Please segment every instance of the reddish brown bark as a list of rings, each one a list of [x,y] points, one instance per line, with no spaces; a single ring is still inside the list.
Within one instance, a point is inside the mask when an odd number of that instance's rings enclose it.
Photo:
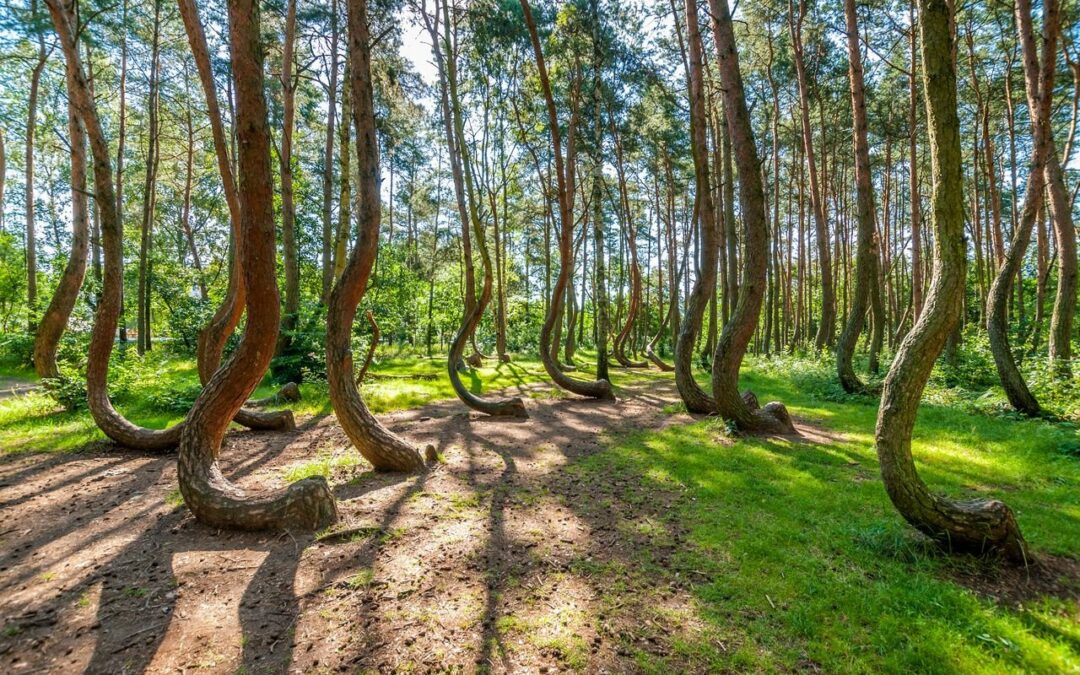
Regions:
[[[178,4],[206,102],[218,168],[229,213],[232,244],[228,284],[223,301],[199,336],[196,358],[200,382],[205,385],[220,365],[225,346],[243,316],[246,300],[243,275],[239,264],[242,256],[241,207],[234,176],[205,34],[194,0],[178,0]],[[264,430],[282,430],[294,428],[295,424],[291,411],[260,412],[242,409],[237,412],[235,421],[251,429]]]
[[[72,243],[67,264],[50,302],[39,323],[34,343],[33,359],[36,372],[40,378],[57,378],[60,374],[57,362],[57,352],[60,339],[66,327],[83,282],[86,269],[89,244],[89,230],[87,184],[86,132],[75,104],[69,99],[69,141],[71,153]],[[74,88],[72,64],[67,64],[66,73],[69,91]]]
[[[199,521],[211,527],[237,529],[319,529],[337,520],[336,504],[325,478],[307,478],[282,489],[254,495],[247,494],[227,480],[216,463],[222,440],[231,420],[257,386],[272,357],[278,331],[280,315],[276,277],[276,240],[273,215],[273,187],[270,163],[270,141],[265,98],[258,6],[253,0],[229,1],[230,49],[235,87],[241,209],[242,265],[247,291],[247,326],[239,345],[231,359],[212,376],[193,406],[181,440],[177,474],[185,502]]]
[[[339,422],[346,434],[361,453],[378,470],[413,471],[423,468],[423,459],[415,448],[383,426],[369,411],[360,395],[354,377],[351,335],[357,306],[365,293],[377,252],[380,227],[379,168],[370,67],[369,35],[365,0],[351,0],[348,4],[348,51],[353,123],[356,134],[358,181],[358,204],[359,236],[341,276],[331,292],[328,316],[326,355],[330,398]]]

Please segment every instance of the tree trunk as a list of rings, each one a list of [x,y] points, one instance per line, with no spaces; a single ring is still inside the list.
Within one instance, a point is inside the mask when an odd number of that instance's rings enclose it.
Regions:
[[[548,374],[557,385],[573,393],[600,399],[614,399],[610,381],[602,379],[590,382],[573,379],[565,375],[551,356],[551,338],[556,319],[561,311],[572,268],[572,241],[574,221],[573,216],[575,159],[573,150],[577,120],[577,102],[572,103],[572,112],[568,130],[568,146],[565,167],[562,152],[558,116],[543,55],[540,39],[528,0],[520,0],[530,35],[548,113],[549,131],[552,141],[558,190],[560,223],[559,250],[561,266],[552,293],[552,299],[540,335],[541,357]],[[576,75],[571,94],[572,99],[576,99],[580,85],[580,77]]]
[[[47,55],[43,35],[37,30],[38,46],[37,60],[31,72],[25,140],[25,203],[27,292],[28,332],[35,333],[37,325],[37,260],[35,223],[34,156],[38,95],[42,73],[46,64]],[[32,0],[31,11],[33,19],[37,17],[37,0]]]
[[[334,283],[338,281],[343,273],[348,256],[348,244],[352,235],[352,201],[351,144],[351,74],[349,60],[347,57],[343,67],[341,117],[342,122],[339,126],[339,164],[340,170],[339,213],[334,252]]]
[[[220,365],[225,346],[242,317],[246,302],[246,292],[241,264],[242,256],[241,207],[226,138],[204,30],[198,14],[194,0],[178,0],[178,5],[205,97],[217,162],[230,219],[231,254],[228,285],[224,299],[207,325],[200,333],[196,357],[197,367],[201,384],[206,385]],[[257,430],[285,430],[294,428],[295,424],[291,410],[267,412],[240,409],[234,420],[249,428]]]
[[[608,334],[610,329],[606,264],[605,257],[605,233],[602,203],[603,187],[603,138],[601,73],[602,61],[602,52],[600,40],[600,17],[598,9],[598,0],[591,0],[593,28],[592,39],[594,148],[592,186],[593,231],[594,239],[594,301],[596,329],[596,376],[598,380],[609,380]]]
[[[622,367],[647,367],[647,362],[634,362],[626,354],[626,342],[631,339],[642,301],[642,281],[637,249],[637,228],[631,210],[626,184],[626,178],[623,163],[623,151],[621,137],[615,130],[613,116],[610,123],[615,147],[616,166],[622,217],[630,263],[630,295],[625,323],[613,343],[613,355]]]
[[[793,46],[793,52],[799,89],[799,94],[803,144],[805,151],[807,165],[811,206],[814,219],[818,251],[818,262],[822,293],[821,320],[815,338],[815,348],[819,351],[833,344],[836,317],[835,302],[835,292],[832,277],[832,267],[829,246],[829,232],[824,210],[822,190],[819,185],[809,110],[809,91],[803,53],[802,36],[802,23],[806,13],[806,0],[799,0],[799,7],[795,8],[793,2],[789,3],[789,17]]]
[[[116,194],[115,213],[119,220],[122,237],[124,194],[123,186],[126,138],[126,91],[127,69],[127,30],[121,32],[121,60],[119,86],[119,116],[118,127],[115,196]],[[118,314],[119,332],[119,339],[123,344],[128,342],[125,305],[125,292],[123,282],[123,260],[121,255],[120,266],[119,306]],[[122,0],[121,24],[126,26],[128,18],[128,0]],[[104,249],[104,223],[99,228],[100,247]],[[97,182],[96,170],[97,161],[96,156],[93,161],[95,168],[95,186]],[[105,215],[99,208],[99,217],[104,220]],[[94,201],[100,203],[100,194]],[[104,279],[102,279],[102,289],[104,289]]]
[[[774,433],[793,433],[794,427],[785,407],[776,401],[758,409],[754,396],[740,396],[738,389],[739,370],[747,347],[756,329],[765,291],[766,259],[768,252],[768,224],[759,162],[743,86],[731,17],[726,0],[710,0],[714,40],[718,54],[718,68],[732,149],[740,178],[739,192],[743,221],[744,244],[743,271],[737,303],[718,340],[712,366],[712,385],[717,411],[724,419],[731,420],[743,431]]]
[[[138,271],[137,320],[138,328],[137,351],[140,355],[152,349],[150,305],[151,301],[150,259],[152,243],[156,201],[157,173],[159,161],[159,89],[161,0],[154,0],[154,13],[147,107],[149,119],[141,227],[140,232],[139,266]]]
[[[229,1],[230,53],[235,83],[239,188],[241,203],[241,265],[245,277],[247,316],[246,330],[234,355],[212,376],[193,406],[182,436],[178,465],[179,484],[185,503],[199,521],[210,527],[230,529],[320,529],[337,521],[336,502],[324,477],[310,477],[279,490],[250,495],[227,480],[216,463],[223,437],[232,419],[257,386],[273,357],[280,316],[276,277],[276,243],[273,213],[273,187],[260,39],[258,5],[250,0]]]
[[[918,475],[911,452],[911,437],[920,398],[936,359],[959,321],[963,300],[966,264],[960,135],[956,96],[956,75],[953,54],[954,38],[949,0],[920,0],[921,45],[929,139],[934,179],[932,189],[934,240],[934,272],[924,311],[910,332],[903,339],[884,383],[876,430],[876,444],[885,488],[895,507],[906,520],[932,539],[952,549],[982,551],[997,548],[1014,561],[1024,561],[1027,549],[1011,510],[998,500],[957,502],[931,494]]]
[[[1044,44],[1044,59],[1041,68],[1037,54],[1029,6],[1018,5],[1016,10],[1019,35],[1033,138],[1033,155],[1021,216],[1003,261],[991,286],[987,303],[987,329],[992,355],[1009,403],[1020,412],[1034,416],[1041,414],[1041,408],[1018,369],[1009,344],[1008,309],[1007,302],[1013,283],[1022,263],[1030,242],[1032,230],[1043,204],[1045,183],[1045,167],[1050,138],[1048,125],[1052,98],[1052,86],[1056,60],[1053,51],[1056,35],[1049,31]]]
[[[338,0],[331,0],[331,9],[330,70],[327,94],[327,110],[322,179],[322,268],[320,303],[324,305],[328,302],[330,292],[335,279],[333,257],[335,242],[333,219],[334,152],[338,66],[338,45],[339,39],[338,16]],[[342,125],[348,125],[347,120],[343,120]]]
[[[68,104],[69,123],[69,140],[71,155],[72,243],[68,260],[58,285],[38,327],[34,343],[33,359],[36,372],[40,378],[57,378],[60,374],[57,362],[57,349],[82,285],[86,269],[89,237],[87,181],[86,132],[74,102],[69,99]],[[68,91],[74,90],[72,64],[68,63],[66,69]]]
[[[208,299],[208,293],[202,264],[191,223],[191,214],[194,162],[195,131],[189,102],[185,110],[185,128],[187,139],[185,155],[185,174],[181,220],[181,225],[196,274],[196,280],[201,300],[205,303]],[[190,80],[185,63],[185,88]],[[190,103],[190,91],[187,99]]]
[[[114,191],[112,170],[108,146],[88,85],[74,38],[69,12],[59,5],[60,0],[46,0],[67,61],[73,70],[73,90],[68,93],[74,101],[87,132],[94,163],[95,195],[100,209],[105,264],[102,294],[96,311],[87,358],[87,392],[88,406],[96,423],[107,436],[121,445],[141,450],[158,451],[173,449],[178,444],[183,423],[161,430],[146,429],[132,424],[114,409],[108,397],[107,387],[108,367],[120,313],[122,286],[122,223],[116,208],[118,201]]]
[[[343,430],[360,452],[377,470],[414,471],[423,468],[423,459],[417,450],[382,425],[370,412],[364,403],[354,381],[351,336],[356,309],[366,290],[377,253],[380,228],[379,165],[372,91],[366,0],[350,0],[348,15],[348,52],[350,64],[350,86],[353,99],[352,122],[355,128],[357,149],[359,237],[341,277],[332,289],[328,317],[326,356],[330,398]],[[428,456],[434,455],[434,448],[428,446]]]
[[[291,335],[297,328],[299,308],[299,268],[296,238],[296,222],[292,162],[292,145],[295,122],[295,98],[294,55],[297,25],[297,13],[296,0],[288,0],[287,4],[281,73],[283,115],[279,159],[281,207],[282,217],[282,253],[285,276],[284,302],[281,332],[278,337],[276,354],[281,355],[287,352],[291,343]]]
[[[457,70],[449,5],[446,1],[442,6],[443,30],[442,38],[447,50],[445,56],[439,42],[439,5],[436,1],[434,17],[424,13],[424,20],[432,39],[433,53],[440,76],[440,90],[443,107],[444,127],[453,176],[458,207],[463,226],[463,248],[466,259],[466,303],[461,325],[451,344],[447,362],[448,375],[457,396],[470,408],[494,416],[526,416],[523,400],[517,397],[493,400],[483,398],[470,391],[461,380],[460,369],[465,349],[492,297],[494,283],[490,253],[487,246],[485,228],[480,220],[470,158],[457,91]],[[481,296],[476,300],[475,289],[468,289],[471,264],[471,244],[467,238],[469,225],[479,250],[483,269]],[[469,358],[474,362],[475,353]]]
[[[866,391],[866,387],[855,374],[852,361],[856,345],[864,324],[869,298],[877,277],[878,254],[874,214],[875,210],[870,161],[862,60],[855,0],[845,0],[844,4],[849,62],[849,75],[852,106],[857,200],[857,244],[855,289],[847,320],[837,344],[836,358],[838,375],[842,386],[848,393]]]
[[[691,146],[695,171],[697,204],[699,216],[697,226],[701,232],[700,267],[693,289],[688,298],[675,349],[675,378],[678,390],[689,412],[707,414],[716,411],[716,402],[695,381],[693,371],[693,353],[710,298],[715,296],[718,250],[715,229],[716,222],[709,171],[709,157],[706,129],[705,98],[703,76],[703,50],[699,27],[697,0],[686,0],[685,7],[689,46],[688,85],[690,104]]]
[[[6,156],[3,133],[3,129],[0,127],[0,233],[5,233],[3,213],[4,196],[6,177]]]

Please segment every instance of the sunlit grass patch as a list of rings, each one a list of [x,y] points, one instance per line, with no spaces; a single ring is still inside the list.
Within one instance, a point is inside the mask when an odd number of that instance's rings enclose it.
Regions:
[[[668,670],[688,661],[718,671],[780,671],[816,669],[826,672],[1070,672],[1080,670],[1080,609],[1075,602],[1049,597],[1017,607],[978,595],[955,581],[957,559],[944,555],[902,520],[890,503],[880,482],[873,435],[878,403],[868,396],[826,401],[828,387],[801,386],[800,377],[817,377],[816,365],[796,377],[792,367],[760,367],[761,360],[750,359],[740,386],[754,389],[761,401],[782,400],[798,419],[811,419],[836,441],[801,443],[778,439],[737,437],[730,443],[716,443],[716,423],[710,420],[622,437],[608,451],[583,459],[574,468],[599,481],[630,472],[647,493],[685,486],[673,509],[663,514],[669,525],[687,528],[669,568],[654,568],[664,578],[692,578],[699,616],[710,626],[698,636],[680,636],[675,645],[678,661],[643,650],[632,650],[643,671]],[[930,489],[956,496],[994,496],[1011,504],[1036,554],[1080,555],[1080,463],[1058,449],[1070,431],[1058,425],[977,414],[961,409],[924,404],[915,428],[913,454]],[[591,562],[586,566],[594,588],[624,583],[615,566]],[[622,526],[629,536],[662,524],[652,515]],[[647,560],[652,542],[637,549]]]

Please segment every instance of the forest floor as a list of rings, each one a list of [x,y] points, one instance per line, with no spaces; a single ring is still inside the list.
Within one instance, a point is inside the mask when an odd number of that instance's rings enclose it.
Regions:
[[[915,449],[925,480],[954,496],[1000,496],[1015,508],[1037,559],[1023,570],[993,560],[942,556],[899,520],[880,486],[872,440],[876,404],[870,399],[833,400],[798,385],[787,368],[751,367],[744,380],[765,400],[784,399],[800,424],[796,437],[733,438],[716,419],[696,419],[683,412],[669,374],[616,371],[617,403],[582,400],[525,379],[508,390],[527,395],[528,420],[491,419],[466,412],[456,399],[380,414],[387,426],[417,444],[434,443],[441,459],[422,475],[378,474],[356,453],[328,410],[304,413],[293,433],[230,432],[221,456],[227,476],[251,490],[280,485],[311,475],[327,476],[338,499],[341,523],[323,535],[219,532],[199,525],[181,503],[172,457],[127,452],[99,440],[62,453],[10,452],[0,455],[0,672],[305,672],[556,671],[1080,672],[1080,458],[1071,452],[1072,432],[1058,425],[968,414],[947,405],[926,405],[920,418]]]

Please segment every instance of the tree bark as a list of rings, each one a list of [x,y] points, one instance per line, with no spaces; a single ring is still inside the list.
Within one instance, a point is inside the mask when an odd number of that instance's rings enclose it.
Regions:
[[[689,412],[707,414],[716,411],[716,404],[712,397],[697,384],[693,374],[693,353],[709,301],[715,294],[717,271],[718,245],[715,231],[716,221],[709,171],[709,156],[707,140],[703,70],[703,50],[698,18],[697,0],[686,0],[685,11],[689,47],[688,70],[688,88],[690,103],[691,146],[695,170],[697,209],[699,215],[697,225],[701,234],[700,269],[691,292],[687,298],[686,307],[675,348],[675,380],[681,396]]]
[[[333,219],[334,152],[338,74],[338,45],[339,39],[338,0],[331,0],[331,10],[330,69],[327,99],[326,135],[324,145],[322,180],[322,235],[321,284],[320,303],[324,305],[328,302],[330,292],[334,281],[333,256],[335,241]],[[347,126],[347,120],[342,122]]]
[[[920,22],[924,88],[934,180],[932,190],[934,241],[934,270],[923,313],[901,344],[884,383],[876,430],[876,445],[885,488],[895,507],[908,522],[941,545],[957,550],[1000,550],[1013,561],[1024,561],[1027,549],[1011,509],[998,500],[957,502],[930,493],[917,472],[911,452],[911,438],[919,401],[934,363],[959,320],[962,307],[966,265],[960,131],[957,109],[953,27],[949,0],[920,0]]]
[[[357,146],[359,236],[341,276],[331,291],[328,319],[326,351],[329,394],[340,424],[351,441],[376,470],[415,471],[423,468],[424,460],[416,449],[381,424],[368,410],[355,383],[351,342],[352,328],[357,306],[365,293],[377,252],[380,228],[379,167],[370,66],[369,37],[366,0],[349,0],[347,16],[348,35],[349,83],[353,100],[351,111]],[[434,449],[429,446],[428,453],[433,456]]]
[[[1009,344],[1008,313],[1008,300],[1014,280],[1021,266],[1030,242],[1032,230],[1043,204],[1045,184],[1045,167],[1051,139],[1049,126],[1056,58],[1055,51],[1056,31],[1047,31],[1044,41],[1042,65],[1037,56],[1029,1],[1020,1],[1016,7],[1018,32],[1022,55],[1034,148],[1021,216],[1003,261],[991,286],[987,303],[987,330],[992,354],[1004,390],[1012,406],[1024,414],[1035,416],[1041,414],[1041,408],[1018,369]],[[1048,23],[1057,19],[1057,2],[1051,1],[1044,5]]]
[[[25,142],[25,219],[27,287],[27,320],[28,332],[35,333],[37,325],[37,262],[35,221],[34,156],[38,95],[42,73],[46,64],[47,55],[43,35],[37,30],[38,46],[37,60],[31,72]],[[31,7],[32,18],[37,19],[37,0],[32,0]]]
[[[552,141],[558,196],[560,221],[559,248],[561,266],[552,293],[552,299],[540,335],[541,357],[548,374],[557,385],[573,393],[600,399],[613,399],[614,395],[609,381],[602,379],[590,382],[573,379],[565,375],[551,355],[551,336],[557,318],[562,309],[572,267],[572,254],[574,183],[574,168],[573,147],[578,105],[574,103],[568,133],[568,147],[565,167],[562,152],[557,111],[549,80],[537,27],[533,19],[528,0],[520,0],[533,48],[548,113],[549,131]],[[579,79],[576,75],[571,97],[576,97],[579,89]]]
[[[151,252],[156,202],[157,174],[159,162],[159,81],[160,57],[161,0],[154,0],[154,13],[147,107],[149,120],[140,239],[137,302],[137,322],[138,326],[137,351],[140,355],[152,349],[151,320],[150,308],[151,302]]]
[[[793,433],[794,427],[785,407],[776,401],[758,409],[752,395],[745,398],[738,393],[739,370],[747,347],[756,329],[765,291],[768,226],[760,166],[742,80],[732,21],[726,0],[710,0],[714,40],[718,54],[718,71],[722,87],[728,130],[740,179],[739,194],[743,218],[744,250],[742,276],[737,303],[718,340],[712,366],[712,385],[717,413],[736,424],[742,431],[772,433]]]
[[[610,328],[605,250],[605,230],[602,204],[603,186],[603,137],[601,72],[603,56],[600,38],[600,17],[597,0],[591,0],[593,28],[592,38],[594,148],[592,186],[592,196],[594,248],[594,298],[596,337],[596,376],[598,380],[609,380],[608,336]]]
[[[245,278],[247,314],[247,326],[235,354],[211,378],[192,407],[181,441],[178,465],[179,484],[185,503],[199,521],[213,528],[258,530],[313,529],[325,528],[337,521],[336,504],[325,477],[309,477],[282,489],[250,495],[227,480],[216,463],[221,443],[231,420],[259,383],[273,355],[280,315],[276,276],[276,242],[273,212],[273,189],[258,6],[253,0],[231,0],[228,4],[231,57],[236,96],[239,190],[241,205],[242,256],[241,265]]]
[[[34,343],[33,361],[37,375],[42,379],[59,377],[60,373],[57,363],[57,352],[60,339],[66,327],[83,282],[86,270],[89,241],[86,140],[85,129],[74,102],[68,98],[68,115],[69,141],[71,154],[72,244],[68,260],[58,285],[38,327]],[[69,91],[74,88],[72,63],[66,65],[66,75]]]
[[[838,376],[843,387],[849,393],[867,391],[866,385],[855,374],[852,361],[856,345],[863,327],[871,293],[878,275],[878,251],[874,213],[875,209],[870,162],[863,70],[855,0],[845,0],[844,5],[849,63],[849,75],[852,106],[855,161],[857,236],[856,271],[855,288],[847,320],[837,344],[836,360]]]
[[[122,445],[136,449],[154,451],[170,450],[178,444],[183,423],[163,430],[153,430],[136,426],[123,417],[113,407],[107,393],[108,366],[120,313],[122,293],[122,224],[116,206],[118,202],[113,185],[113,176],[108,146],[83,69],[75,41],[69,11],[59,4],[60,0],[46,0],[66,59],[73,71],[72,89],[68,94],[74,101],[87,132],[93,157],[96,200],[100,210],[105,264],[102,294],[96,310],[87,359],[87,396],[90,412],[98,426],[109,438]]]
[[[243,238],[240,230],[241,206],[233,171],[205,34],[194,0],[178,0],[178,5],[203,91],[215,149],[215,155],[230,219],[231,253],[228,284],[225,297],[212,318],[200,333],[196,356],[197,367],[201,384],[206,385],[220,365],[226,343],[238,325],[245,309],[246,295],[243,272],[241,267]],[[253,430],[287,430],[296,427],[292,412],[287,410],[270,412],[256,411],[241,408],[236,414],[235,421]]]
[[[296,222],[292,162],[292,145],[295,122],[295,101],[294,54],[297,25],[297,0],[288,0],[287,7],[280,79],[282,87],[283,115],[280,153],[280,185],[282,220],[282,249],[285,274],[285,286],[282,328],[277,343],[277,355],[285,354],[291,343],[291,333],[296,330],[299,311],[299,267],[296,240]]]

